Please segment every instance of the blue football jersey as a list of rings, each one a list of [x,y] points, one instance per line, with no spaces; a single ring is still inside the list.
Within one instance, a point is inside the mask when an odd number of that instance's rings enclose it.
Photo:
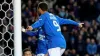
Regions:
[[[48,48],[53,48],[57,47],[66,48],[66,42],[61,32],[60,25],[65,24],[72,24],[78,26],[78,23],[74,21],[67,19],[63,19],[59,17],[52,14],[53,13],[46,12],[40,16],[39,20],[35,22],[35,23],[31,25],[33,28],[34,29],[35,28],[42,27],[42,28],[45,33],[45,35],[48,41]]]
[[[37,31],[27,31],[26,33],[30,36],[38,36],[38,41],[37,39],[38,42],[37,43],[36,54],[41,54],[39,53],[46,54],[47,52],[47,45],[48,41],[45,39],[45,35],[42,29],[38,29]]]

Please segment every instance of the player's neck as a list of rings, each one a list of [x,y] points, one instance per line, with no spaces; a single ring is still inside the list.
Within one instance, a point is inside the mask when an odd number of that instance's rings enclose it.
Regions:
[[[43,14],[48,11],[42,11],[41,14]]]

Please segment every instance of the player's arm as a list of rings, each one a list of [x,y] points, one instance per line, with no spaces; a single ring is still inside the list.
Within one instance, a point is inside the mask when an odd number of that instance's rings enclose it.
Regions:
[[[81,25],[85,23],[79,23],[69,19],[59,18],[61,17],[56,16],[56,17],[59,21],[59,23],[60,25],[67,24],[75,25],[81,27],[83,26]]]
[[[38,34],[38,30],[34,31],[30,31],[26,29],[22,28],[22,32],[23,32],[30,36],[36,36]]]
[[[35,23],[30,26],[28,26],[27,30],[32,30],[36,28],[38,28],[42,26],[44,24],[45,18],[42,17],[44,16],[40,16],[39,20],[35,22]]]
[[[27,31],[26,34],[30,36],[36,36],[37,34],[37,32],[31,31]]]

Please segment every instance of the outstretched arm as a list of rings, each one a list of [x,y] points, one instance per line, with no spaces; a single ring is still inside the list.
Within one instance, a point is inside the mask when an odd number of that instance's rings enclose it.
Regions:
[[[59,18],[61,17],[56,16],[56,17],[58,20],[60,25],[67,24],[77,25],[76,26],[82,27],[83,26],[81,25],[85,23],[79,23],[69,19]]]
[[[29,31],[27,31],[26,34],[30,36],[36,36],[37,34],[37,32]]]

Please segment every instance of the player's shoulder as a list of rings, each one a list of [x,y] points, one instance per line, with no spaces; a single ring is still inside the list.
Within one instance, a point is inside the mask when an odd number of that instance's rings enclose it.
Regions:
[[[49,12],[45,12],[47,13],[41,14],[39,18],[44,19],[48,17],[49,17]]]
[[[44,17],[49,15],[48,14],[46,11],[45,13],[40,15],[40,17]]]
[[[39,20],[41,20],[45,19],[44,15],[40,15],[39,18]]]

